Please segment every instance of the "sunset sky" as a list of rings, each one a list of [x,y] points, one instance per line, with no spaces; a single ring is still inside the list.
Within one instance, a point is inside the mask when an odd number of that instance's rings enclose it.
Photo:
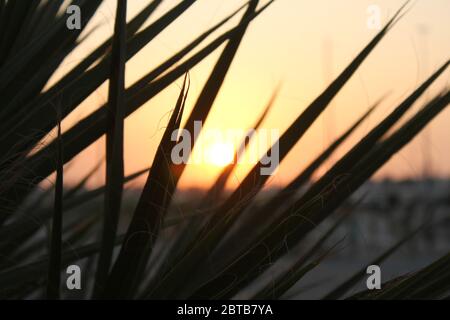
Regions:
[[[262,127],[268,129],[279,129],[282,133],[304,109],[371,39],[377,31],[367,27],[368,7],[376,4],[381,8],[383,23],[403,4],[404,0],[313,0],[277,0],[252,23],[243,41],[206,124],[206,128],[225,129],[229,128],[246,129],[251,126],[262,112],[274,90],[279,84],[281,89],[275,104]],[[382,104],[370,118],[333,157],[333,162],[375,125],[427,76],[450,57],[450,0],[418,0],[363,64],[355,75],[334,100],[332,105],[290,153],[268,184],[272,186],[287,183],[335,137],[346,129],[380,97],[389,94]],[[130,85],[198,35],[243,4],[244,0],[199,0],[190,9],[127,64],[126,83]],[[126,174],[150,165],[157,146],[176,100],[183,79],[179,81],[150,101],[126,120],[125,147]],[[450,110],[446,109],[429,127],[425,132],[381,169],[375,177],[412,178],[421,176],[424,162],[423,152],[431,153],[432,173],[437,176],[450,176]],[[72,68],[76,62],[113,32],[115,1],[108,0],[100,8],[94,21],[86,27],[86,32],[96,26],[96,30],[83,45],[63,62],[59,75]],[[186,119],[223,46],[190,72],[191,86],[183,119]],[[105,154],[102,140],[78,156],[67,171],[67,182],[73,181],[95,164]],[[211,183],[221,167],[217,165],[190,165],[181,180],[181,187],[204,187]],[[105,84],[64,121],[66,129],[107,101],[107,85]],[[431,88],[429,97],[449,83],[450,75],[448,69]],[[180,1],[165,0],[148,22],[153,21]],[[132,18],[148,1],[130,0],[128,17]],[[242,165],[234,174],[230,187],[243,179],[248,166]],[[205,42],[237,23],[235,18]],[[90,181],[91,186],[101,183],[103,178],[99,175]]]

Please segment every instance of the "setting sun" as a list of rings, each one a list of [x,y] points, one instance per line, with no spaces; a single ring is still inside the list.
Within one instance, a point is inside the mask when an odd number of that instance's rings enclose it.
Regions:
[[[206,163],[222,167],[232,163],[234,158],[234,146],[230,143],[214,143],[207,147],[204,154]]]

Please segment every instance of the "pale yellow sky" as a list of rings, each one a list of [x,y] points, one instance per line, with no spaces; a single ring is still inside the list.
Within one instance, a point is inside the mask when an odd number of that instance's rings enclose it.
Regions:
[[[381,0],[377,1],[355,0],[276,0],[274,4],[253,22],[246,35],[206,124],[207,128],[246,128],[252,125],[261,112],[275,87],[282,84],[278,99],[262,127],[284,130],[324,88],[327,82],[338,74],[377,32],[367,28],[368,6],[374,4],[380,6],[384,22],[402,4],[404,0]],[[390,93],[389,97],[371,117],[338,152],[334,159],[344,152],[381,119],[434,69],[450,57],[450,0],[418,0],[410,11],[378,46],[334,101],[332,106],[288,155],[275,176],[270,179],[269,185],[285,184],[325,147],[330,134],[336,135],[342,132],[382,95]],[[127,85],[132,83],[196,36],[245,2],[241,0],[199,0],[190,9],[127,64]],[[174,107],[181,79],[173,85],[153,99],[126,120],[125,149],[126,172],[130,173],[150,165],[170,111]],[[450,176],[450,110],[446,110],[427,128],[425,138],[419,137],[379,171],[377,177],[417,177],[422,173],[423,151],[428,149],[432,154],[433,173],[442,176]],[[66,60],[61,68],[61,74],[113,32],[115,1],[107,0],[99,10],[97,17],[87,29],[100,23],[98,29],[83,46]],[[191,83],[185,119],[220,52],[219,49],[190,72]],[[103,144],[97,143],[75,159],[67,174],[69,182],[94,165],[104,152]],[[211,182],[219,170],[215,166],[191,165],[180,182],[183,187],[204,186]],[[105,84],[63,123],[66,128],[106,101],[107,93]],[[143,0],[129,0],[129,18],[148,2]],[[179,1],[166,0],[152,17],[151,22]],[[449,83],[450,75],[448,71],[434,85],[430,95]],[[244,178],[247,167],[243,166],[234,175],[234,183]],[[424,25],[429,32],[425,38],[419,31]],[[91,182],[91,186],[102,182],[99,175]],[[236,24],[234,19],[226,27]]]

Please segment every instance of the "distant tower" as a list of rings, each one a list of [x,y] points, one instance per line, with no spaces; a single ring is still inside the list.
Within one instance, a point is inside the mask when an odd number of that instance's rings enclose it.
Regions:
[[[422,134],[421,145],[422,143],[422,179],[428,179],[432,177],[433,173],[433,163],[431,143],[432,143],[432,133],[431,128],[425,128]],[[421,69],[420,67],[422,77],[428,77],[430,66],[429,38],[430,31],[428,26],[424,24],[420,24],[416,26],[419,37],[420,45],[421,65]],[[424,97],[425,102],[429,102],[429,95],[427,90]]]
[[[333,47],[332,38],[328,37],[324,38],[322,46],[322,57],[323,71],[325,86],[329,85],[333,79]],[[333,141],[335,137],[335,115],[332,101],[330,104],[324,112],[323,115],[324,133],[323,131],[324,140],[324,144],[328,147]]]

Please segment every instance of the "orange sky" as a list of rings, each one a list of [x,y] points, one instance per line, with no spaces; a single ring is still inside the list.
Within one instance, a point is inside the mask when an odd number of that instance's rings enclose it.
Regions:
[[[383,19],[388,19],[404,0],[381,0],[377,1],[355,0],[332,1],[328,0],[303,1],[297,0],[277,0],[272,6],[253,22],[246,35],[206,124],[206,128],[248,128],[260,114],[276,86],[282,84],[278,99],[262,127],[284,130],[324,88],[327,82],[338,74],[377,32],[367,27],[367,7],[372,4],[380,5]],[[341,133],[368,108],[370,104],[386,93],[391,94],[374,114],[338,152],[334,160],[367,132],[433,70],[450,57],[450,0],[418,0],[412,9],[389,34],[369,57],[326,112],[291,152],[271,179],[269,185],[285,184],[325,147],[331,136]],[[127,64],[127,85],[131,84],[168,56],[182,47],[207,27],[211,26],[242,4],[242,0],[200,0]],[[125,149],[126,172],[130,173],[149,165],[179,91],[180,80],[150,101],[126,120]],[[432,156],[433,174],[441,176],[450,176],[450,110],[446,110],[427,128],[425,136],[419,137],[379,171],[377,177],[417,177],[422,173],[423,151],[429,150]],[[61,67],[60,74],[68,70],[103,39],[113,32],[115,1],[108,0],[99,10],[96,18],[86,29],[101,25],[81,48],[68,57]],[[191,84],[185,115],[190,111],[220,51],[218,50],[190,72]],[[95,164],[105,151],[101,142],[94,145],[77,157],[65,176],[68,181],[73,181]],[[209,184],[218,172],[219,166],[190,165],[180,182],[183,187],[203,187]],[[78,109],[66,119],[63,127],[67,128],[106,101],[107,93],[104,84]],[[129,0],[129,18],[148,2],[143,0]],[[448,84],[450,74],[448,70],[435,84],[429,95]],[[166,0],[149,21],[153,20],[179,1]],[[242,166],[234,175],[231,185],[244,178],[248,166]],[[89,182],[91,186],[103,182],[100,174]],[[428,29],[428,34],[425,38],[418,30]],[[227,27],[236,24],[234,19]]]

